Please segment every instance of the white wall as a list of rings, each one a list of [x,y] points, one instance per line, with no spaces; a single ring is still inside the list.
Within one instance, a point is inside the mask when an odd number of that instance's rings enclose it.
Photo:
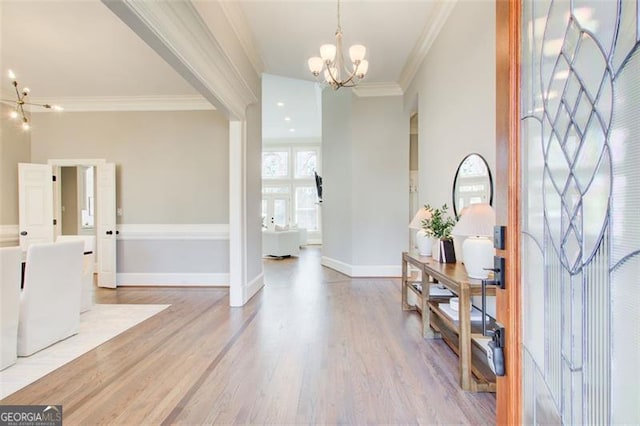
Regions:
[[[247,111],[247,137],[246,166],[247,198],[246,202],[247,220],[246,228],[247,234],[247,283],[250,287],[247,300],[263,285],[262,250],[262,219],[261,202],[262,198],[261,183],[262,140],[261,103],[259,102],[248,106]]]
[[[356,98],[347,90],[333,92],[326,90],[323,99],[323,215],[323,264],[352,276],[400,276],[400,255],[408,246],[407,232],[409,172],[409,115],[404,112],[401,96]]]
[[[418,100],[418,155],[419,159],[418,198],[419,205],[427,203],[437,207],[446,202],[452,216],[452,185],[458,165],[467,154],[474,152],[481,154],[486,160],[493,175],[495,175],[495,127],[496,123],[495,80],[495,1],[458,0],[452,11],[405,95],[405,107],[409,108],[416,96]],[[487,310],[491,314],[495,314],[495,298],[489,298]],[[479,298],[474,298],[474,305],[479,306]]]
[[[344,89],[336,92],[329,90],[323,91],[322,114],[323,119],[322,132],[323,184],[323,202],[320,207],[322,212],[323,245],[322,250],[323,257],[352,265],[352,226],[351,222],[352,212],[352,160],[353,144],[351,138],[351,129],[352,95],[350,91]]]
[[[495,169],[495,3],[490,1],[459,0],[432,46],[413,82],[406,99],[411,99],[418,93],[419,131],[419,202],[439,206],[446,202],[451,208],[452,200],[452,186],[457,166],[468,153],[476,152],[485,157],[493,174]]]
[[[69,112],[61,115],[46,113],[34,114],[32,137],[31,161],[41,163],[57,158],[102,158],[116,164],[117,206],[122,209],[122,216],[117,217],[120,233],[117,244],[118,262],[118,285],[143,284],[228,285],[229,264],[228,221],[229,216],[228,121],[218,111],[109,112]],[[215,235],[202,239],[201,235],[208,232],[213,226]]]
[[[18,244],[18,162],[30,162],[31,150],[31,133],[22,131],[20,123],[6,118],[12,109],[3,104],[0,104],[0,204],[0,246],[14,246]]]

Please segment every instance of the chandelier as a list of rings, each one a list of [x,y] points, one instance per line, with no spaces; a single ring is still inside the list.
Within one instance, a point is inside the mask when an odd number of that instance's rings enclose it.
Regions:
[[[337,28],[335,34],[336,41],[335,44],[325,44],[320,47],[320,57],[313,57],[308,60],[308,65],[312,74],[320,81],[319,76],[323,70],[324,81],[336,90],[342,87],[354,87],[364,78],[368,70],[368,61],[364,59],[366,52],[366,47],[362,45],[352,45],[349,50],[349,55],[352,65],[352,70],[346,67],[342,50],[342,40],[343,36],[340,21],[340,0],[337,0]]]
[[[16,100],[0,99],[4,103],[15,105],[15,107],[9,114],[10,118],[21,121],[21,128],[26,131],[30,129],[29,120],[26,115],[24,109],[24,105],[34,106],[38,106],[56,111],[61,111],[64,109],[57,105],[32,103],[25,101],[30,92],[30,90],[27,86],[20,90],[14,73],[9,69],[8,74],[16,93]]]

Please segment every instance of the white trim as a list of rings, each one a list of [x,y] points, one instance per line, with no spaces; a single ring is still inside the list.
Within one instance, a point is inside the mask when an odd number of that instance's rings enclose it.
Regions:
[[[191,2],[115,0],[110,1],[102,0],[102,2],[162,57],[200,93],[204,96],[222,113],[229,119],[245,117],[247,106],[258,101],[260,77],[250,65],[245,69],[239,70],[219,41],[227,35],[213,34],[199,11],[200,7]],[[214,2],[209,2],[211,8],[221,7]]]
[[[118,240],[146,240],[151,239],[174,240],[229,240],[229,224],[122,224],[117,226],[117,230],[119,231]]]
[[[339,261],[335,259],[324,256],[322,256],[321,261],[321,265],[328,267],[344,274],[350,277],[352,276],[352,268],[349,264]]]
[[[106,164],[106,159],[49,159],[48,164],[52,166],[64,167],[87,166],[97,166]]]
[[[210,102],[200,95],[169,95],[165,96],[113,96],[91,97],[81,97],[43,98],[34,99],[34,102],[49,104],[59,104],[64,108],[64,112],[107,111],[176,111],[199,110],[215,110],[215,108]],[[31,113],[60,113],[49,109],[34,109]]]
[[[350,277],[401,277],[401,265],[353,265],[331,258],[322,255],[321,264],[344,274]]]
[[[246,170],[244,158],[245,144],[243,121],[230,121],[229,126],[229,201],[230,222],[229,227],[230,289],[230,306],[235,307],[243,306],[246,302],[244,290],[245,276],[246,239],[245,235],[246,223],[244,219],[245,205],[244,201],[245,193],[245,182]]]
[[[372,97],[395,96],[403,96],[403,91],[401,86],[394,82],[389,83],[364,83],[360,84],[352,89],[354,94],[359,97]]]
[[[265,283],[264,282],[264,273],[260,273],[259,275],[250,282],[248,284],[244,289],[244,300],[247,301],[251,299],[260,289],[264,287]]]
[[[307,241],[307,245],[322,245],[322,238],[308,238]]]
[[[19,245],[19,225],[0,225],[0,244],[5,245],[11,243],[15,243],[15,245]]]
[[[250,26],[239,2],[223,1],[220,5],[227,20],[231,26],[252,66],[257,75],[260,75],[264,72],[265,66],[254,38]]]
[[[229,274],[225,273],[116,273],[117,286],[215,286],[228,287],[229,283]]]
[[[434,2],[426,22],[428,22],[424,30],[408,57],[408,59],[400,75],[399,84],[405,91],[408,88],[426,57],[428,52],[436,38],[457,2],[457,0],[442,1]]]

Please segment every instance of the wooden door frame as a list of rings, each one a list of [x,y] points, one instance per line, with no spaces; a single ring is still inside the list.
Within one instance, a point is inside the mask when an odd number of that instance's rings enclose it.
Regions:
[[[520,135],[520,53],[522,0],[496,0],[496,189],[495,206],[498,224],[507,225],[506,250],[498,250],[497,254],[506,258],[506,290],[499,290],[497,296],[497,318],[506,328],[505,362],[506,366],[506,376],[497,379],[497,396],[496,419],[497,424],[522,424],[522,329],[520,257],[520,198],[521,176]]]

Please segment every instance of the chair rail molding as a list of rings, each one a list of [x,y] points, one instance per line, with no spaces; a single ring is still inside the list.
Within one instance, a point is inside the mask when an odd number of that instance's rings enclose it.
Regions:
[[[119,240],[147,240],[151,239],[174,240],[229,240],[229,224],[122,224],[117,226]]]
[[[11,245],[11,243],[15,243],[17,246],[19,239],[19,225],[15,224],[16,225],[0,225],[0,245]]]
[[[243,48],[239,53],[229,40],[238,40],[231,27],[216,30],[227,34],[214,34],[204,21],[195,5],[191,1],[170,2],[161,2],[126,0],[102,0],[102,2],[162,57],[197,90],[219,110],[229,118],[244,119],[247,106],[258,101],[260,89],[260,75],[251,67],[241,67],[239,56],[250,62]],[[225,47],[219,40],[228,40]]]

